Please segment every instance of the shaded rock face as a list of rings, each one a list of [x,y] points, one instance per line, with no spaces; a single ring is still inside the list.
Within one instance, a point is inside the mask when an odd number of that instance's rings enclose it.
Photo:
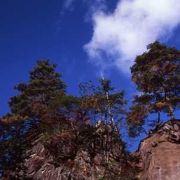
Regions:
[[[69,180],[67,179],[79,180],[90,179],[90,177],[93,177],[93,174],[89,174],[89,172],[93,173],[93,170],[90,163],[90,158],[86,151],[79,151],[76,156],[75,159],[71,160],[69,159],[65,161],[60,164],[56,165],[54,159],[47,151],[41,143],[39,143],[35,145],[31,151],[30,157],[26,160],[26,164],[25,162],[27,168],[26,175],[28,179],[32,179],[39,180],[43,179],[44,180]],[[100,172],[103,169],[99,169]]]
[[[6,179],[51,180],[134,180],[138,179],[143,180],[180,180],[180,121],[169,121],[152,132],[149,137],[143,140],[141,144],[138,152],[128,155],[125,153],[123,143],[116,137],[120,137],[115,129],[113,132],[111,127],[100,124],[94,130],[86,128],[80,132],[79,130],[77,135],[71,130],[65,130],[54,135],[44,143],[41,138],[32,141],[32,147],[26,153],[26,158],[24,163],[23,161],[24,174],[14,174],[14,172],[8,172],[9,178],[4,178]],[[112,132],[112,136],[106,136]],[[21,178],[13,178],[15,177],[23,177]]]
[[[48,146],[44,145],[39,141],[34,142],[33,146],[34,147],[27,152],[28,157],[25,161],[26,173],[26,178],[36,180],[85,180],[116,179],[128,179],[127,172],[125,177],[122,178],[123,174],[127,168],[132,167],[125,162],[124,163],[125,156],[121,142],[113,142],[111,149],[108,150],[108,162],[107,162],[106,154],[102,149],[104,141],[108,141],[107,137],[104,137],[105,125],[99,125],[93,135],[94,135],[93,139],[89,138],[85,145],[77,148],[77,144],[74,138],[69,131],[58,134],[52,138],[49,142]],[[91,140],[92,144],[87,142]],[[109,140],[108,144],[113,140]],[[110,132],[111,128],[108,131]]]
[[[139,151],[141,159],[141,163],[140,165],[142,169],[142,171],[139,177],[140,179],[145,180],[176,180],[180,179],[180,121],[169,121],[169,122],[165,124],[161,127],[154,133],[152,134],[141,143]]]

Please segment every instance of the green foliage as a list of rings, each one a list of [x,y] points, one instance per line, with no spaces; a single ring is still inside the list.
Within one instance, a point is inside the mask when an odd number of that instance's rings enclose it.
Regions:
[[[179,106],[180,99],[179,95],[180,95],[180,52],[174,48],[171,48],[159,43],[160,42],[155,42],[148,46],[148,51],[137,57],[134,64],[131,69],[132,75],[132,79],[136,84],[139,91],[141,91],[141,95],[135,96],[131,110],[128,115],[127,119],[129,123],[137,125],[142,125],[146,117],[151,113],[157,113],[158,115],[157,121],[159,122],[161,121],[160,114],[162,112],[166,112],[172,119],[175,118],[174,113],[175,109]]]
[[[51,104],[51,102],[55,100],[57,96],[64,96],[65,94],[65,86],[64,82],[60,79],[60,74],[55,71],[56,65],[52,64],[47,60],[42,60],[37,62],[37,64],[34,68],[30,73],[30,78],[27,84],[22,83],[18,84],[15,88],[20,93],[16,96],[12,97],[9,103],[11,110],[12,114],[17,114],[21,116],[27,116],[30,118],[39,118],[48,111]]]
[[[0,128],[1,132],[0,137],[0,179],[2,176],[7,178],[8,179],[25,179],[25,177],[26,169],[23,163],[26,157],[26,152],[31,146],[31,142],[33,141],[28,138],[27,138],[29,133],[31,132],[31,136],[37,137],[37,133],[35,133],[35,127],[32,128],[30,123],[29,125],[27,120],[26,122],[24,118],[22,121],[21,117],[7,115],[2,119],[0,121]],[[27,126],[29,130],[28,133],[25,133]],[[20,118],[19,120],[17,119]]]
[[[83,84],[80,84],[80,89],[82,93],[81,102],[81,107],[87,114],[91,114],[94,115],[93,119],[103,120],[107,123],[112,123],[112,122],[115,118],[117,119],[121,119],[121,116],[125,114],[124,104],[125,106],[126,102],[124,99],[124,92],[122,91],[113,91],[113,89],[110,84],[111,82],[108,80],[100,80],[100,85],[98,86],[93,86],[91,82]]]

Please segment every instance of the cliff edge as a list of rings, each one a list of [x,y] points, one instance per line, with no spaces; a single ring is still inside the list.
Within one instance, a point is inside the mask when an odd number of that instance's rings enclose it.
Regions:
[[[139,179],[144,180],[176,180],[180,179],[180,121],[174,120],[175,121],[170,121],[166,123],[157,129],[156,131],[151,133],[148,138],[145,139],[141,142],[139,150],[140,162],[140,166],[142,170],[139,176]]]

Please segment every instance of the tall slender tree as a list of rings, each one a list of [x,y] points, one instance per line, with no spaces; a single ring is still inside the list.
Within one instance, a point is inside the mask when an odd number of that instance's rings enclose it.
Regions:
[[[92,85],[92,82],[81,84],[80,85],[80,89],[82,93],[81,102],[81,106],[87,113],[91,115],[91,114],[96,116],[95,120],[100,120],[100,119],[108,124],[112,124],[116,118],[116,120],[126,113],[125,112],[124,106],[126,102],[124,98],[124,92],[122,91],[114,91],[114,88],[111,87],[111,82],[108,80],[102,79],[100,80],[100,84],[101,85],[97,86]]]
[[[100,85],[99,86],[95,86],[90,82],[85,84],[81,84],[81,89],[83,93],[82,97],[81,98],[81,107],[91,118],[92,116],[96,123],[98,119],[97,127],[96,125],[96,127],[101,129],[103,138],[102,148],[104,151],[105,158],[107,163],[109,162],[109,153],[111,150],[113,146],[113,142],[116,136],[116,138],[120,138],[119,129],[119,123],[122,119],[125,112],[124,106],[126,102],[124,99],[124,92],[122,91],[117,91],[117,92],[111,87],[111,83],[110,81],[105,79],[101,79],[100,81]]]

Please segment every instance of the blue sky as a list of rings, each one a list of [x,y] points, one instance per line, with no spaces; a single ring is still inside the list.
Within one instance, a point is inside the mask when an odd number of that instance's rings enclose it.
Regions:
[[[128,101],[136,93],[135,88],[130,79],[129,68],[133,63],[135,55],[139,54],[145,50],[147,44],[157,39],[170,45],[180,49],[180,14],[179,12],[180,4],[179,0],[164,0],[162,5],[162,0],[157,1],[153,0],[149,3],[145,4],[145,0],[124,1],[112,0],[86,0],[33,0],[29,1],[19,0],[1,0],[0,11],[0,88],[0,116],[8,112],[8,99],[16,93],[13,89],[14,85],[20,82],[26,82],[28,79],[28,74],[38,59],[47,58],[58,65],[58,71],[62,73],[62,77],[68,87],[68,92],[72,94],[78,94],[78,83],[89,80],[98,80],[102,73],[108,78],[112,79],[112,83],[116,88],[125,89]]]
[[[9,97],[16,93],[13,89],[14,85],[20,82],[26,82],[28,79],[28,74],[38,59],[47,58],[58,65],[58,71],[62,73],[62,77],[66,82],[68,86],[68,92],[75,94],[78,94],[78,82],[100,78],[99,73],[99,68],[91,63],[90,63],[86,52],[84,51],[83,46],[91,39],[92,33],[92,24],[86,19],[88,9],[87,4],[78,1],[73,5],[73,9],[64,9],[64,2],[60,0],[52,0],[51,2],[47,0],[35,0],[29,1],[19,0],[15,1],[11,0],[6,0],[1,3],[0,10],[0,64],[1,68],[0,75],[0,82],[1,86],[0,97],[0,114],[2,115],[8,111],[8,106],[7,104]],[[120,77],[118,72],[113,72],[114,79],[124,84],[125,80],[119,81]]]

